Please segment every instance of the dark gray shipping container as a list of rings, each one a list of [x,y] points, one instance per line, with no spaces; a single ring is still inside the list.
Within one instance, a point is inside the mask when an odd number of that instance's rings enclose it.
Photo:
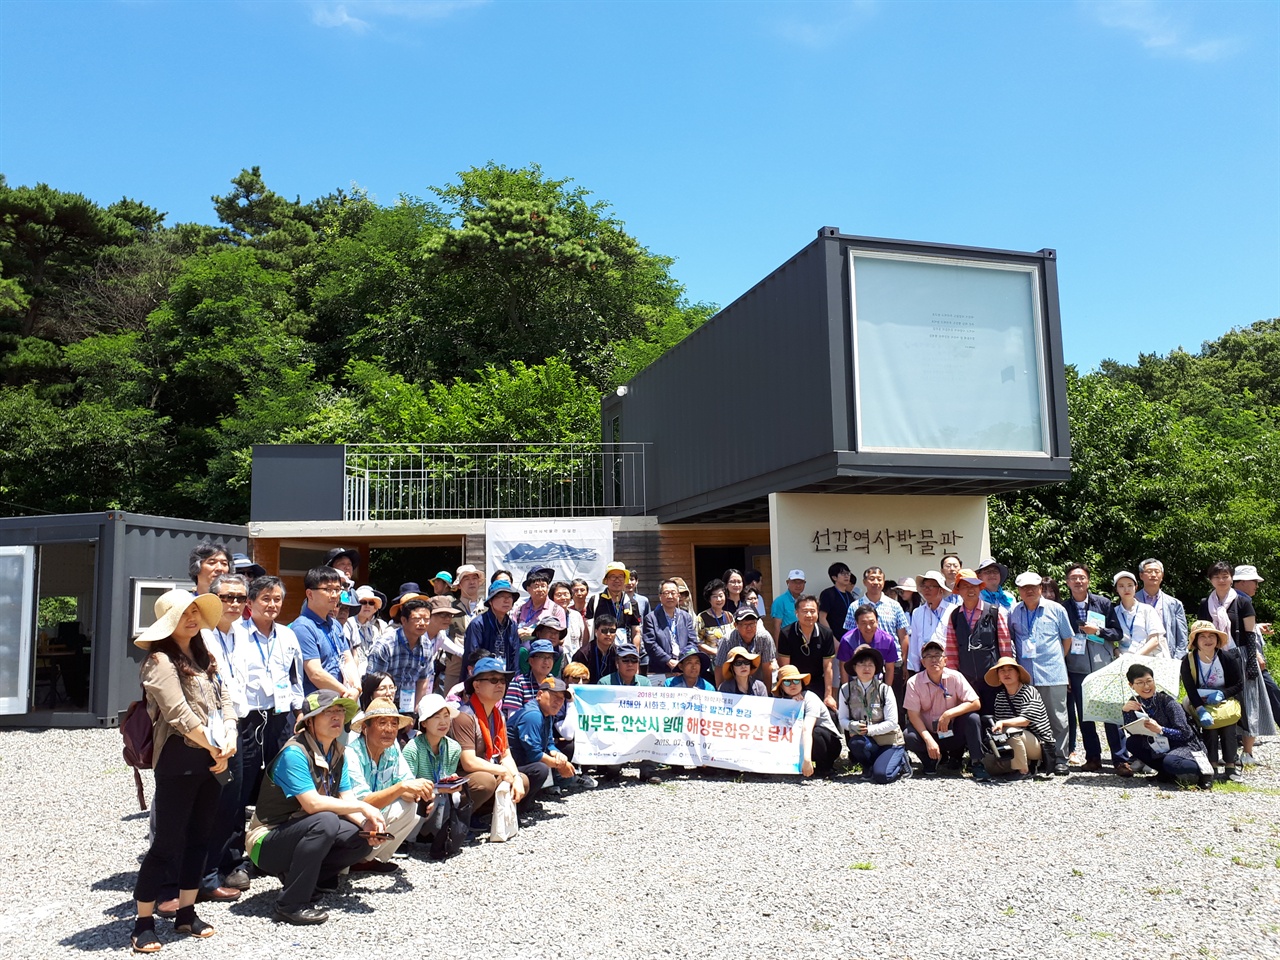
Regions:
[[[34,547],[36,580],[27,587],[35,594],[26,638],[4,637],[0,647],[7,662],[0,663],[0,672],[11,678],[23,668],[14,659],[21,639],[28,639],[27,711],[0,716],[2,726],[93,726],[118,724],[120,714],[139,694],[138,669],[144,652],[133,644],[134,600],[138,581],[168,582],[191,589],[187,563],[191,549],[204,538],[221,541],[233,552],[248,553],[247,529],[241,526],[114,512],[0,519],[0,547]],[[77,628],[68,628],[68,644],[75,652],[40,655],[36,639],[37,597],[78,597]],[[163,587],[155,585],[146,595],[149,599]],[[153,618],[152,610],[145,610],[146,623]],[[74,642],[76,632],[85,639]]]
[[[1055,255],[1051,249],[1031,253],[841,235],[837,228],[823,227],[815,240],[602,402],[603,440],[652,443],[646,462],[648,512],[663,522],[763,521],[768,518],[767,496],[774,491],[897,494],[988,494],[1067,480],[1071,470]],[[1047,457],[868,451],[858,448],[850,251],[907,255],[925,262],[957,260],[1033,267],[1041,311],[1042,380],[1047,396]],[[939,403],[967,403],[964,385],[937,384]],[[868,409],[863,414],[893,416],[893,410]],[[909,358],[904,358],[904,375],[909,375]]]

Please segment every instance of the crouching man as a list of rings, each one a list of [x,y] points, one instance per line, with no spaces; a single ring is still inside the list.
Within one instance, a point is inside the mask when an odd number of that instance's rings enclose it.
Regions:
[[[319,924],[328,920],[327,912],[311,905],[315,893],[336,891],[341,870],[370,857],[371,848],[386,838],[386,823],[379,809],[358,799],[340,735],[359,708],[356,702],[327,689],[307,694],[292,737],[267,770],[246,838],[251,859],[261,872],[281,877],[283,888],[274,908],[275,916],[292,924]]]
[[[923,671],[908,679],[904,703],[910,723],[905,730],[906,748],[920,759],[926,776],[936,775],[939,761],[944,758],[957,762],[968,752],[974,780],[987,780],[990,776],[981,764],[983,749],[979,717],[980,703],[978,695],[960,672],[946,667],[944,641],[936,635],[924,643],[921,655]]]
[[[359,736],[350,742],[351,774],[356,797],[381,810],[390,838],[375,847],[370,858],[353,865],[352,871],[393,872],[399,867],[390,860],[405,839],[415,835],[422,819],[417,813],[418,801],[431,801],[435,795],[432,780],[414,778],[397,743],[398,731],[413,724],[412,718],[399,713],[391,700],[376,698],[351,723],[351,731]]]

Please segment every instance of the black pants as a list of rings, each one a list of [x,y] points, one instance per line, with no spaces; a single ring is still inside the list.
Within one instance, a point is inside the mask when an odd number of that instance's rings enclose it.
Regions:
[[[321,812],[291,821],[274,828],[263,838],[259,849],[257,865],[264,872],[281,877],[283,886],[277,905],[283,909],[293,911],[308,906],[318,880],[335,878],[341,870],[369,857],[372,848],[367,840],[359,835],[360,828],[350,820],[331,812]]]
[[[237,745],[237,752],[228,760],[228,769],[232,775],[231,782],[222,790],[210,827],[209,841],[205,861],[205,873],[201,881],[202,888],[211,890],[221,885],[225,876],[241,866],[244,853],[244,808],[240,801],[241,783],[245,776],[242,753]]]
[[[941,758],[960,760],[967,749],[972,764],[980,763],[983,753],[983,748],[979,715],[975,713],[970,713],[953,720],[949,728],[954,732],[954,736],[943,739],[937,739],[935,724],[933,728],[940,750]],[[929,757],[928,750],[923,739],[913,725],[909,725],[904,732],[906,747],[920,759],[926,772],[935,770],[938,762]]]
[[[256,804],[264,771],[273,761],[292,734],[293,712],[278,713],[273,711],[264,712],[253,710],[237,724],[240,733],[238,749],[243,758],[244,773],[240,789],[240,804],[242,808]]]
[[[816,771],[825,773],[833,769],[836,761],[841,754],[842,744],[841,738],[827,727],[815,724],[812,735],[812,760]]]
[[[164,744],[155,770],[155,832],[153,840],[140,868],[134,890],[134,899],[144,903],[158,900],[163,883],[175,876],[179,890],[197,889],[203,872],[209,838],[222,788],[210,771],[211,757],[208,751],[187,745],[180,736],[170,736]]]

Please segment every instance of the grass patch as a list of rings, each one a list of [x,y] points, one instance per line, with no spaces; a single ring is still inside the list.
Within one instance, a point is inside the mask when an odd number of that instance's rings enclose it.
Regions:
[[[1231,862],[1235,865],[1249,868],[1258,869],[1264,866],[1262,862],[1249,861],[1238,855],[1236,855],[1231,857]]]
[[[811,929],[816,932],[825,932],[832,929],[832,924],[822,920],[815,920],[810,926]]]
[[[1072,877],[1083,877],[1084,873],[1080,869],[1072,867],[1071,872]]]
[[[1280,787],[1254,786],[1248,783],[1242,783],[1230,781],[1214,782],[1210,791],[1215,793],[1240,794],[1280,795]]]
[[[1096,939],[1104,940],[1114,938],[1115,934],[1105,931],[1091,931],[1089,935]]]
[[[1181,888],[1172,888],[1168,889],[1160,887],[1147,888],[1146,892],[1153,897],[1181,895],[1182,891]]]
[[[1118,797],[1123,800],[1128,800],[1132,798],[1131,792],[1127,790],[1122,790]]]
[[[872,862],[865,861],[861,862],[857,862],[849,865],[849,870],[871,870],[875,869],[875,865]]]
[[[1002,912],[1006,916],[1012,917],[1015,913],[1015,908],[1011,905],[1005,908]]]
[[[1224,855],[1214,850],[1211,845],[1207,845],[1201,849],[1202,854],[1207,857],[1211,857],[1216,858]]]

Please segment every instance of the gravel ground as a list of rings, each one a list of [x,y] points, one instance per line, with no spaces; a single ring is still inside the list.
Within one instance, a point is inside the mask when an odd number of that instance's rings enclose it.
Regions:
[[[1274,764],[1257,768],[1246,793],[1171,791],[1142,776],[1127,782],[1108,774],[989,786],[950,776],[877,787],[845,777],[811,782],[726,774],[699,780],[671,770],[662,786],[640,784],[631,769],[621,784],[551,802],[511,844],[474,844],[445,864],[431,863],[415,847],[393,877],[362,875],[325,900],[332,918],[322,927],[294,928],[269,919],[279,883],[261,878],[236,904],[202,904],[201,915],[219,930],[211,942],[175,940],[168,921],[157,924],[167,957],[430,956],[462,947],[483,957],[869,957],[938,958],[1280,957],[1280,742],[1261,747]],[[132,908],[129,895],[147,833],[115,730],[0,731],[0,772],[32,800],[31,814],[17,813],[0,840],[0,958],[51,957],[127,950]],[[32,896],[36,879],[51,881],[49,889]]]

